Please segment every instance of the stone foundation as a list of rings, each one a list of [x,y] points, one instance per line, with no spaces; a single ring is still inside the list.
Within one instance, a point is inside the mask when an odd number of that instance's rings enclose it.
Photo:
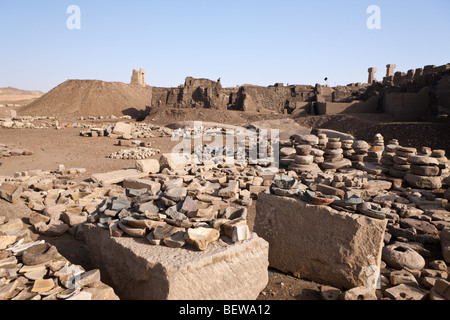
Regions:
[[[282,197],[269,194],[260,193],[257,204],[254,230],[257,234],[269,242],[269,266],[286,273],[291,273],[295,276],[341,288],[349,289],[354,287],[363,286],[376,279],[374,271],[379,270],[380,266],[383,241],[387,220],[376,220],[362,215],[340,212],[327,206],[310,205],[299,199]]]
[[[109,231],[88,223],[83,227],[92,262],[100,269],[105,282],[110,284],[121,298],[127,300],[255,300],[268,283],[268,243],[253,233],[249,240],[231,245],[222,240],[210,245],[206,251],[200,252],[188,246],[181,248],[171,248],[164,246],[153,246],[144,239],[139,239],[126,237],[116,238],[110,237]]]

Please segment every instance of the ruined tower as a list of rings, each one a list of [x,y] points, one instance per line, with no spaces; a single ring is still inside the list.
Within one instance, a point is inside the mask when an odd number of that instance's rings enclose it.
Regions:
[[[141,69],[139,70],[133,70],[133,73],[131,79],[131,84],[138,84],[142,86],[146,86],[145,79],[145,70]]]
[[[368,83],[371,84],[375,81],[376,81],[375,77],[376,71],[377,73],[377,68],[373,67],[371,68],[369,68],[368,71],[369,72]]]

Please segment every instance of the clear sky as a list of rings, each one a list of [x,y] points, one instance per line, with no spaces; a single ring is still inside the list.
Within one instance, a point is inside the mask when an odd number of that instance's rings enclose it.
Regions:
[[[376,78],[380,80],[386,75],[385,66],[392,63],[397,65],[396,71],[405,71],[429,65],[442,65],[450,62],[450,0],[319,0],[313,1],[291,0],[169,0],[159,1],[129,0],[125,1],[81,0],[0,0],[0,87],[12,86],[22,89],[48,91],[68,79],[94,79],[129,83],[133,69],[145,68],[147,84],[164,87],[175,87],[183,83],[187,76],[217,80],[220,76],[223,86],[230,87],[245,84],[268,86],[278,82],[293,84],[307,84],[324,83],[323,78],[328,77],[330,86],[367,81],[369,67],[378,67]],[[71,5],[77,5],[81,10],[79,30],[69,30],[66,25],[67,9]],[[381,8],[381,29],[368,29],[366,22],[370,16],[366,10],[372,4]]]

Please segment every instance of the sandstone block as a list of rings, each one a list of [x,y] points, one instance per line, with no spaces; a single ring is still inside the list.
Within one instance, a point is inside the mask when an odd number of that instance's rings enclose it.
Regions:
[[[120,183],[127,179],[132,178],[142,178],[147,175],[146,174],[138,170],[134,169],[130,169],[126,170],[121,170],[104,173],[101,173],[92,175],[92,179],[97,183],[104,185]]]
[[[167,154],[162,154],[159,163],[160,161],[160,169],[161,171],[166,168],[167,168],[171,171],[176,171],[184,168],[185,165],[190,164],[190,159],[191,158],[187,159],[183,157],[178,157],[174,154],[170,153],[165,153]]]
[[[356,287],[344,292],[343,297],[342,295],[343,300],[378,300],[376,295],[375,293],[375,289],[371,289],[366,287]]]
[[[23,188],[20,186],[13,185],[8,183],[3,183],[0,187],[0,197],[9,202],[12,203],[16,201],[20,198],[21,193],[23,192]]]
[[[160,164],[158,160],[154,159],[147,159],[143,160],[137,160],[136,163],[136,169],[144,173],[148,174],[152,174],[159,173],[160,169]]]
[[[440,177],[425,176],[421,176],[410,173],[406,173],[404,177],[405,181],[407,182],[409,186],[414,188],[429,189],[438,189],[442,187],[442,178]]]
[[[151,194],[155,195],[161,188],[161,184],[157,182],[151,180],[132,178],[128,178],[124,180],[123,185],[124,188],[137,189],[146,189],[151,192]]]
[[[426,298],[427,294],[423,291],[417,288],[409,286],[404,284],[401,284],[394,287],[385,290],[385,295],[390,298],[392,299],[399,300],[422,300]]]
[[[447,299],[450,300],[450,282],[444,279],[437,279],[435,283],[435,287],[436,292],[443,296]]]
[[[90,224],[86,224],[85,236],[93,263],[99,268],[106,283],[114,287],[120,299],[140,300],[254,300],[267,285],[268,281],[268,243],[255,234],[249,240],[230,245],[219,239],[204,251],[188,250],[184,248],[171,248],[164,246],[151,246],[146,239],[122,238],[111,238],[108,231]]]
[[[269,258],[270,266],[284,272],[290,272],[298,276],[337,287],[349,289],[360,286],[366,286],[375,274],[370,271],[380,267],[382,250],[386,221],[369,218],[361,215],[336,211],[330,207],[310,205],[298,199],[281,197],[268,194],[260,194],[257,204],[254,226],[254,232],[269,242]]]
[[[129,135],[132,133],[133,127],[131,124],[122,122],[117,122],[119,123],[116,123],[112,132],[113,134],[120,135]]]

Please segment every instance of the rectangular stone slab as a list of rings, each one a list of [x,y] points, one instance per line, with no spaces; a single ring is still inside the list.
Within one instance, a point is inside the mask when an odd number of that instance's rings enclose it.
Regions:
[[[125,179],[132,178],[142,178],[148,175],[140,171],[135,169],[127,169],[125,170],[121,170],[104,173],[94,174],[92,176],[92,180],[95,182],[100,183],[103,185],[114,184],[123,182]]]
[[[360,286],[366,286],[369,281],[373,280],[374,274],[373,270],[379,270],[384,233],[386,228],[387,220],[376,220],[363,215],[346,213],[335,210],[328,206],[321,206],[311,205],[297,198],[282,197],[270,194],[260,193],[256,207],[256,214],[254,226],[254,232],[269,242],[269,262],[270,266],[283,272],[292,273],[296,276],[343,289],[348,289]]]
[[[249,240],[234,244],[229,244],[220,239],[209,246],[207,250],[202,252],[198,251],[193,247],[171,248],[164,246],[153,246],[147,240],[127,237],[111,238],[108,231],[87,223],[84,227],[85,237],[93,264],[101,270],[103,281],[112,287],[121,299],[130,300],[255,300],[268,283],[268,243],[254,233]]]

